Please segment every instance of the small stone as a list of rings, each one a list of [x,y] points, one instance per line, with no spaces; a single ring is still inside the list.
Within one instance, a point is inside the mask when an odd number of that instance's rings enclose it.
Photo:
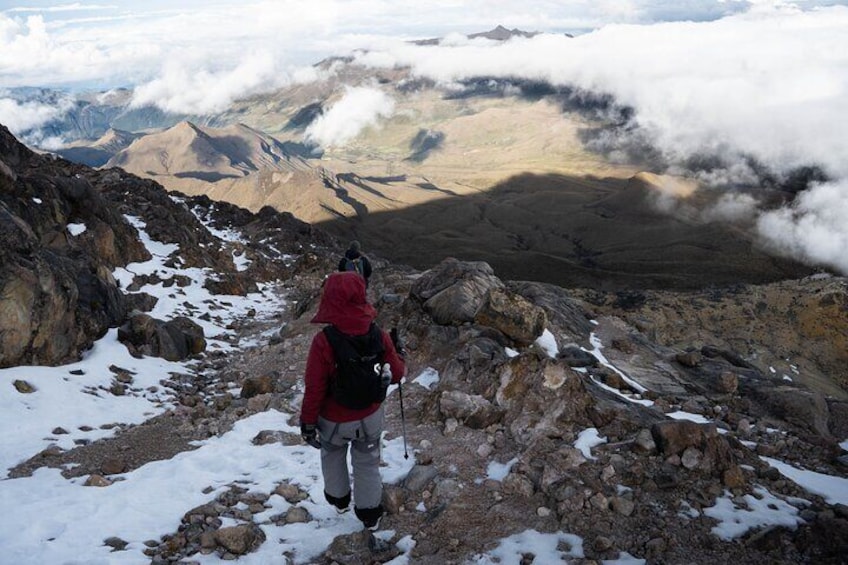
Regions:
[[[387,514],[395,514],[399,513],[405,501],[405,492],[402,488],[392,485],[386,485],[383,490],[382,503]]]
[[[592,546],[595,551],[600,552],[604,552],[608,550],[613,547],[613,542],[609,538],[602,536],[597,536],[593,542]]]
[[[688,447],[684,452],[681,457],[681,463],[685,469],[691,470],[697,467],[702,459],[702,455],[701,451],[693,447]]]
[[[433,462],[433,457],[432,452],[428,451],[418,451],[415,455],[415,460],[418,465],[431,465]]]
[[[218,529],[215,533],[215,541],[233,555],[242,555],[248,552],[255,546],[257,546],[265,541],[265,534],[259,527],[253,524],[249,524]]]
[[[733,371],[724,371],[719,376],[716,382],[716,387],[721,393],[731,394],[737,391],[738,385],[738,376]]]
[[[433,465],[416,465],[410,470],[402,485],[411,492],[418,492],[423,490],[438,474],[438,470]]]
[[[609,501],[606,496],[601,493],[597,493],[589,499],[592,506],[599,510],[607,510],[609,507]]]
[[[258,395],[274,393],[274,379],[269,375],[263,375],[258,377],[247,377],[243,383],[240,394],[241,398],[248,399]]]
[[[651,558],[656,558],[665,552],[667,548],[667,542],[662,538],[654,538],[645,543],[646,557]]]
[[[286,512],[285,521],[287,524],[302,523],[308,522],[310,520],[310,516],[307,510],[299,506],[293,506]]]
[[[217,547],[217,543],[215,539],[215,532],[211,531],[204,531],[200,536],[199,540],[201,548],[206,549],[213,549]]]
[[[249,398],[247,404],[249,411],[254,412],[262,412],[267,411],[270,405],[272,398],[271,394],[266,393],[254,396]]]
[[[739,465],[733,465],[723,472],[722,481],[725,486],[732,489],[741,488],[745,486],[746,482],[742,469]]]
[[[746,436],[751,433],[752,426],[749,420],[745,418],[739,420],[737,427],[737,431],[741,434]]]
[[[677,354],[675,358],[677,362],[686,367],[692,368],[696,367],[700,364],[702,360],[702,356],[700,352],[696,350]]]
[[[461,483],[453,479],[443,479],[437,483],[433,491],[433,497],[440,502],[446,502],[452,500],[457,497],[462,489]]]
[[[32,385],[26,381],[22,380],[15,380],[13,383],[14,388],[21,394],[29,394],[34,393],[37,389]]]
[[[638,432],[633,444],[633,448],[637,453],[650,454],[656,451],[656,444],[649,429],[643,429]]]
[[[601,479],[605,482],[609,482],[616,474],[615,468],[611,465],[607,465],[602,471],[601,475]]]
[[[487,443],[479,445],[476,451],[477,455],[482,458],[487,458],[491,454],[493,449],[492,446]]]
[[[502,487],[505,493],[516,494],[528,498],[533,496],[534,492],[534,485],[532,481],[523,475],[511,472],[506,476],[502,482]]]
[[[635,503],[628,499],[621,497],[613,497],[610,502],[611,509],[617,513],[624,516],[631,516],[635,509]]]
[[[84,483],[84,486],[102,487],[106,487],[111,485],[113,482],[99,474],[91,474]]]
[[[104,475],[108,475],[119,474],[125,472],[127,468],[126,462],[122,460],[114,458],[111,458],[104,461],[101,465],[101,471]]]
[[[57,427],[53,429],[51,433],[55,435],[65,435],[69,433],[67,430],[61,427]]]
[[[550,516],[552,512],[549,508],[545,507],[539,507],[536,512],[538,516],[543,518],[548,517]]]
[[[288,502],[293,504],[298,502],[303,499],[300,498],[301,492],[297,487],[288,483],[282,483],[274,489],[274,493],[284,498]]]
[[[123,551],[128,544],[129,543],[117,537],[110,537],[104,540],[104,545],[112,547],[114,551]]]
[[[451,417],[446,420],[445,423],[444,432],[443,430],[444,435],[449,436],[453,435],[458,427],[459,423],[456,419]]]
[[[426,451],[430,450],[433,446],[432,442],[428,440],[424,439],[419,442],[419,448],[424,451]]]

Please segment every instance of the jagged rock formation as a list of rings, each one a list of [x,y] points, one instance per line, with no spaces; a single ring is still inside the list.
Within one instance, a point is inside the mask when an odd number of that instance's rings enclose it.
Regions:
[[[146,258],[147,252],[138,240],[136,232],[88,181],[70,170],[62,171],[61,165],[36,155],[21,145],[3,128],[0,132],[0,205],[0,258],[4,268],[0,276],[0,315],[3,330],[0,339],[0,367],[27,363],[51,364],[72,359],[110,327],[118,324],[126,314],[126,304],[111,274],[111,268]]]
[[[119,170],[97,171],[50,156],[37,155],[20,144],[4,127],[0,131],[0,263],[0,367],[34,363],[50,365],[74,360],[109,328],[123,324],[132,308],[150,309],[144,298],[134,294],[130,302],[111,274],[115,268],[151,258],[129,218],[139,218],[148,234],[158,241],[176,244],[179,251],[169,259],[169,265],[212,269],[216,276],[206,283],[213,293],[243,294],[257,282],[282,277],[288,268],[277,259],[286,251],[300,249],[301,240],[330,242],[334,240],[290,216],[266,208],[258,216],[228,204],[214,204],[207,198],[172,197],[158,184],[129,175]],[[245,244],[226,244],[209,232],[191,209],[197,207],[204,216],[213,216],[212,223],[262,234],[263,241],[235,251],[251,260],[248,269],[238,271],[233,260],[234,247]],[[151,282],[151,276],[144,275],[134,283]]]

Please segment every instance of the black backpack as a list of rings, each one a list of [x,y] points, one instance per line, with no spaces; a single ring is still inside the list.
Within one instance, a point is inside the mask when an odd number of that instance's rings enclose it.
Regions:
[[[346,271],[352,271],[364,276],[362,262],[360,257],[353,259],[346,257],[344,266]]]
[[[360,336],[348,336],[332,326],[326,326],[323,331],[333,351],[337,369],[336,376],[330,383],[330,393],[338,404],[351,409],[364,409],[376,402],[382,402],[386,396],[386,388],[382,382],[380,370],[385,358],[385,349],[383,345],[382,332],[376,324],[372,323],[367,334]]]

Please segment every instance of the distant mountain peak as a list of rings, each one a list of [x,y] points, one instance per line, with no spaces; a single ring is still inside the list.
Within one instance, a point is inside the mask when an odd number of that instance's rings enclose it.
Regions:
[[[498,41],[506,41],[514,37],[523,37],[528,38],[539,34],[541,32],[529,32],[513,28],[512,31],[499,23],[496,27],[488,31],[465,35],[470,39],[483,38]],[[443,38],[432,38],[414,41],[410,42],[417,45],[437,45],[441,42]]]
[[[467,37],[471,39],[482,37],[488,39],[499,41],[505,41],[515,37],[532,37],[538,34],[540,32],[528,32],[514,28],[511,30],[499,24],[491,30],[484,32],[468,35]]]

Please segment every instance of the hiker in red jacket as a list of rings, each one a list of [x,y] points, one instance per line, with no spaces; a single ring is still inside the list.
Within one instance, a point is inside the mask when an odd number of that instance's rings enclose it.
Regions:
[[[301,430],[304,441],[316,448],[320,448],[325,498],[341,512],[347,511],[351,500],[351,488],[346,454],[350,445],[353,470],[353,494],[355,514],[368,529],[376,529],[382,514],[382,482],[379,471],[381,434],[383,430],[384,412],[382,401],[388,381],[397,384],[405,373],[405,365],[397,353],[389,335],[373,324],[377,312],[366,300],[365,279],[354,272],[338,272],[330,275],[325,282],[318,312],[310,322],[330,324],[313,338],[306,365],[305,390],[301,411]],[[361,391],[351,390],[363,379],[372,378],[375,364],[378,370],[376,379],[383,378],[382,395],[362,397]],[[361,356],[362,366],[370,366],[372,374],[350,380],[352,358],[358,363]],[[352,402],[351,397],[358,394],[359,398]]]

